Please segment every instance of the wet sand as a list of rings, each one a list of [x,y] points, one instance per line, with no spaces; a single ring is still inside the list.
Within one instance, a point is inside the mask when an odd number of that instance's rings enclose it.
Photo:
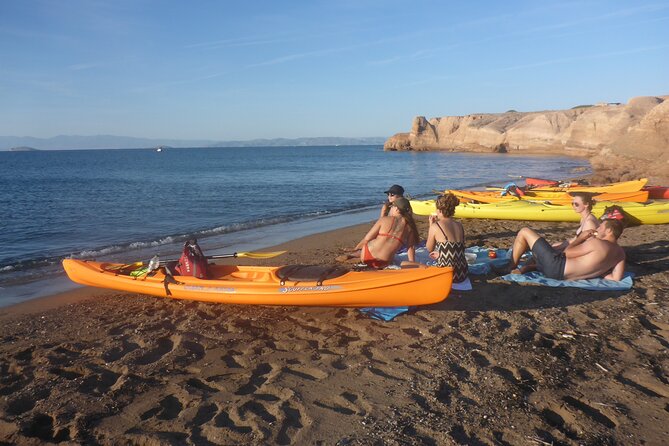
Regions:
[[[628,269],[636,274],[634,289],[628,292],[599,292],[493,283],[494,275],[472,276],[474,291],[452,293],[443,303],[416,309],[389,322],[371,320],[354,309],[238,306],[169,300],[90,288],[0,309],[0,444],[199,444],[307,444],[326,445],[389,444],[466,445],[570,444],[666,444],[669,433],[669,225],[627,228],[621,240],[628,256]],[[280,258],[255,263],[332,263],[343,247],[354,246],[370,227],[365,224],[300,239],[276,247],[291,251]],[[508,248],[521,222],[464,219],[468,245]],[[571,237],[575,224],[532,223],[552,241]],[[419,227],[425,237],[427,223],[421,218]]]

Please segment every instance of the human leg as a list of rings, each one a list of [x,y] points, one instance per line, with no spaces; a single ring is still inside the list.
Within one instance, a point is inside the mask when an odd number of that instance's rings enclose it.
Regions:
[[[541,236],[535,231],[529,228],[525,227],[518,232],[513,244],[512,257],[512,261],[510,265],[512,269],[517,267],[521,257],[528,249],[531,250],[534,244]]]
[[[335,259],[336,261],[341,262],[346,262],[351,260],[352,259],[360,258],[361,254],[361,250],[354,250],[338,256]]]

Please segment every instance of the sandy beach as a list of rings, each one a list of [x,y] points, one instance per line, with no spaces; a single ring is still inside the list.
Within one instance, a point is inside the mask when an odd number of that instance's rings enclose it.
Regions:
[[[628,269],[636,274],[634,288],[628,292],[598,292],[496,283],[494,274],[472,277],[474,291],[452,293],[443,303],[415,309],[389,323],[372,320],[355,309],[233,306],[169,300],[89,288],[0,309],[0,444],[141,444],[145,445],[280,444],[349,445],[365,444],[488,445],[666,444],[669,427],[669,225],[629,227],[620,239],[628,257]],[[264,263],[333,263],[342,248],[354,245],[370,227],[365,224],[307,237],[269,249],[288,249],[288,254]],[[522,222],[464,220],[468,245],[508,248]],[[538,223],[532,225],[554,241],[572,236],[575,224]],[[418,226],[426,236],[426,222],[421,216]]]

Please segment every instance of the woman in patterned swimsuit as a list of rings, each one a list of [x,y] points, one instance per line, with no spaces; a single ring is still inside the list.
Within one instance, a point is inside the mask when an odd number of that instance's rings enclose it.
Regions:
[[[454,267],[453,278],[453,282],[458,283],[467,279],[468,270],[468,266],[465,255],[465,237],[463,227],[461,223],[452,219],[455,211],[455,207],[459,204],[459,199],[451,193],[444,195],[440,195],[436,201],[437,215],[430,216],[430,224],[426,246],[427,249],[430,253],[430,257],[436,260],[437,266],[441,267],[450,266]]]

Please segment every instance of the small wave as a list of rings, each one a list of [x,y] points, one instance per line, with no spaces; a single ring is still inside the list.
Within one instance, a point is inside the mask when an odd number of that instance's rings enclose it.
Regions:
[[[95,250],[84,250],[72,255],[72,257],[82,257],[86,258],[99,256],[102,255],[106,255],[116,253],[125,250],[123,246],[114,245],[114,246],[107,247]]]
[[[61,255],[29,259],[16,259],[5,266],[0,265],[0,272],[26,271],[60,264],[66,258],[98,259],[102,257],[110,257],[132,251],[139,251],[167,245],[175,245],[191,238],[203,238],[226,234],[289,222],[305,218],[312,218],[349,210],[348,208],[337,211],[318,211],[300,214],[255,220],[230,224],[216,227],[199,230],[189,233],[177,234],[162,236],[153,240],[135,241],[124,244],[120,244],[76,251]]]

